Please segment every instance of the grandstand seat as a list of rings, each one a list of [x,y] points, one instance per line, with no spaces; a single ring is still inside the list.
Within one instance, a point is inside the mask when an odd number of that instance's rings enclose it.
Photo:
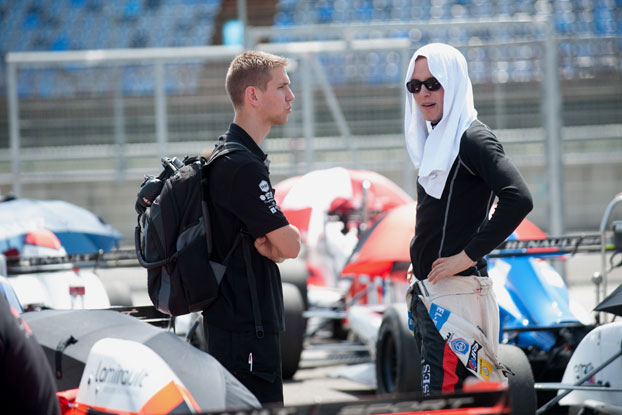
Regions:
[[[213,27],[224,0],[31,0],[33,1],[0,2],[0,51],[4,53],[14,51],[97,49],[117,48],[193,46],[211,44]],[[423,0],[416,2],[408,0],[277,0],[273,23],[277,27],[312,24],[423,21],[431,19],[460,19],[523,16],[533,16],[547,11],[549,7],[554,14],[557,33],[564,36],[608,36],[622,33],[622,0],[554,0],[548,4],[538,0]],[[495,30],[454,28],[448,25],[447,29],[429,32],[399,30],[382,36],[409,38],[416,44],[438,41],[464,45],[478,41],[508,41],[515,38],[527,39],[542,36],[520,28],[504,28]],[[331,82],[342,83],[354,81],[364,72],[372,83],[394,82],[396,63],[388,59],[389,54],[367,54],[360,64],[366,66],[363,70],[343,71],[344,58],[326,57],[321,59]],[[565,56],[565,73],[572,73],[569,66],[576,57],[590,58],[594,64],[599,64],[598,54],[607,52],[584,44]],[[289,34],[275,35],[271,41],[282,42],[298,40],[333,40],[335,35],[319,32],[311,39]],[[477,68],[476,79],[490,79],[493,75],[483,73],[491,70],[490,57],[476,58],[471,65]],[[508,76],[521,78],[535,70],[523,67],[519,60],[507,55],[508,62],[516,62],[516,68],[508,68]],[[0,88],[5,89],[4,62],[0,62]],[[371,31],[361,31],[353,36],[362,39],[375,37]],[[148,90],[151,81],[141,82],[139,91]],[[19,93],[26,93],[28,86],[22,85]],[[59,82],[72,82],[69,78],[59,78]],[[33,86],[31,95],[37,95],[39,90]],[[68,88],[55,88],[51,93],[56,93]]]
[[[66,36],[62,35],[60,35],[53,41],[50,47],[51,50],[56,51],[62,51],[67,50],[69,46],[69,42]]]
[[[546,11],[548,6],[536,0],[443,0],[412,2],[404,0],[322,0],[299,2],[292,0],[279,0],[274,22],[275,27],[285,27],[304,24],[343,23],[364,23],[372,21],[404,21],[438,19],[463,19],[499,17],[530,17]],[[554,0],[551,8],[555,16],[555,28],[560,35],[608,35],[622,32],[622,13],[616,13],[614,1],[587,2],[579,0]],[[503,41],[541,37],[542,33],[529,33],[530,29],[512,28],[498,30],[493,33],[488,30],[476,29],[454,29],[450,27],[431,34],[415,31],[411,33],[397,32],[390,36],[409,37],[418,44],[433,42],[442,42],[456,44],[468,44],[475,40],[483,42],[492,40]],[[337,84],[348,82],[358,82],[362,73],[366,73],[371,83],[393,82],[395,75],[393,70],[382,70],[377,66],[388,65],[382,58],[365,59],[358,63],[367,67],[360,70],[340,70],[329,66],[343,64],[330,57],[322,57],[321,61],[331,81]],[[536,75],[536,67],[522,59],[506,54],[505,58],[511,63],[507,75],[511,80],[527,80]],[[475,79],[489,82],[493,75],[490,71],[489,57],[479,57],[470,61]],[[283,42],[297,40],[293,35],[281,34],[272,37],[272,41]],[[355,39],[363,39],[373,37],[368,30],[354,34]],[[319,30],[317,35],[308,40],[321,40],[328,37]],[[587,44],[581,47],[591,54],[596,53]],[[615,0],[618,6],[622,6],[622,0]]]
[[[223,0],[63,0],[14,1],[9,5],[0,3],[0,52],[53,50],[54,51],[143,47],[195,46],[210,44],[215,20]],[[66,92],[75,88],[57,86],[53,88],[39,87],[40,79],[47,79],[52,85],[65,82],[89,85],[71,77],[84,77],[83,73],[63,77],[56,73],[51,76],[47,74],[43,75],[32,74],[31,82],[23,82],[21,77],[18,90],[21,97],[33,96],[46,97]],[[142,93],[153,92],[153,79],[139,80],[136,73],[132,78],[137,82],[135,87],[127,86],[126,90]],[[0,89],[5,90],[4,62],[0,62]],[[192,85],[196,82],[186,82],[185,85]]]

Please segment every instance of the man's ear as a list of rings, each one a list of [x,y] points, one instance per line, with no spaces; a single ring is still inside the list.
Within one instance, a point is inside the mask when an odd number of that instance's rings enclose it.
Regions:
[[[259,98],[258,94],[259,92],[257,88],[253,86],[248,86],[245,91],[245,101],[250,105],[254,107],[257,107],[259,103]]]

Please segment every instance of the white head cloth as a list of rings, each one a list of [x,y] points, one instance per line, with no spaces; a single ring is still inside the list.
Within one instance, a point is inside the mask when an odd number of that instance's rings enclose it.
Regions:
[[[430,196],[440,199],[448,177],[449,171],[458,154],[462,135],[477,117],[477,112],[474,107],[472,85],[468,75],[467,63],[463,55],[456,48],[440,43],[433,43],[422,47],[415,52],[409,64],[405,82],[410,81],[413,74],[417,57],[421,56],[426,57],[430,72],[440,82],[444,89],[443,114],[441,121],[432,129],[430,123],[424,119],[411,93],[406,94],[405,120],[404,124],[406,145],[410,157],[418,171],[418,181]]]

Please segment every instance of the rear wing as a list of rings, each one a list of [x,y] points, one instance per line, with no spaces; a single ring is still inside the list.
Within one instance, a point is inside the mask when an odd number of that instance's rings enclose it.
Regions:
[[[4,257],[6,271],[8,275],[29,273],[54,271],[66,269],[89,267],[96,268],[107,268],[137,266],[139,265],[134,247],[119,248],[109,252],[104,252],[84,254],[71,254],[62,256],[44,257]]]
[[[55,257],[28,257],[6,258],[6,267],[9,274],[18,274],[48,271],[78,267],[109,268],[139,266],[134,247],[122,247],[111,251],[86,254],[73,254]],[[576,253],[595,253],[601,251],[601,234],[582,234],[553,237],[549,237],[542,239],[506,240],[488,255],[492,258],[499,257],[540,256],[559,256],[568,254],[572,255]],[[622,250],[622,246],[618,246],[612,239],[604,245],[606,251]]]
[[[531,255],[560,255],[580,253],[593,253],[600,252],[602,247],[602,236],[599,234],[583,234],[581,235],[573,235],[554,237],[549,237],[541,239],[506,240],[490,253],[489,257],[533,256]],[[605,242],[605,251],[611,251],[617,248],[613,242]],[[622,249],[622,247],[617,247],[618,249]]]

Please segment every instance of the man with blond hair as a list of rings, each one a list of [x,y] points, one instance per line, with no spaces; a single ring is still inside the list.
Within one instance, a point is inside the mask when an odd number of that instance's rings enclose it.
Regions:
[[[220,137],[215,152],[224,146],[235,146],[238,150],[219,157],[209,165],[207,200],[210,206],[212,233],[218,236],[218,243],[214,244],[214,259],[229,264],[220,286],[220,294],[215,302],[203,311],[205,332],[208,342],[208,351],[252,392],[262,404],[270,403],[283,404],[283,392],[279,335],[284,330],[283,298],[280,274],[276,263],[298,255],[300,248],[300,235],[298,230],[288,222],[274,199],[274,191],[270,182],[267,157],[260,147],[273,125],[285,124],[291,111],[294,98],[286,68],[288,62],[285,58],[257,51],[245,51],[231,62],[226,78],[226,89],[236,112],[227,132]]]

